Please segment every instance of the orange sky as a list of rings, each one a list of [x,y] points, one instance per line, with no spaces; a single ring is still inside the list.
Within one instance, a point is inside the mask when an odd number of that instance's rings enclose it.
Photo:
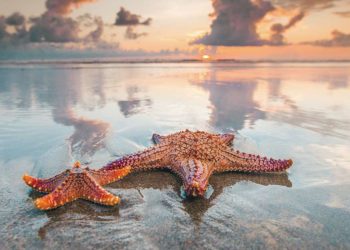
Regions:
[[[69,16],[75,18],[85,13],[102,17],[105,24],[104,32],[102,38],[109,43],[119,43],[122,49],[131,50],[140,49],[148,51],[158,51],[162,49],[172,50],[176,48],[188,51],[199,49],[199,54],[208,53],[217,58],[262,59],[350,59],[350,46],[340,47],[326,47],[306,45],[299,45],[300,42],[330,39],[332,30],[338,30],[346,34],[350,34],[350,17],[346,17],[335,14],[335,12],[350,11],[350,1],[346,0],[334,1],[334,6],[329,8],[307,10],[303,19],[284,33],[285,40],[294,45],[282,46],[219,46],[215,50],[203,45],[188,45],[194,39],[210,31],[210,26],[213,20],[209,15],[213,10],[212,2],[208,0],[186,0],[170,1],[162,0],[158,1],[142,0],[101,0],[83,4],[71,12]],[[141,15],[144,20],[149,17],[153,19],[150,26],[136,26],[134,31],[149,33],[135,40],[126,39],[124,35],[126,28],[112,25],[121,6],[133,13]],[[1,14],[6,16],[16,11],[20,12],[27,16],[37,16],[45,12],[45,0],[37,0],[33,2],[18,0],[0,0],[0,6]],[[260,37],[264,39],[270,37],[270,28],[272,24],[278,22],[284,24],[300,10],[296,8],[286,9],[276,5],[276,10],[268,13],[257,25],[257,31]]]

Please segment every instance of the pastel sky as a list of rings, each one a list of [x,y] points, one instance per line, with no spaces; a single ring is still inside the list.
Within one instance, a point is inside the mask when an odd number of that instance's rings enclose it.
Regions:
[[[84,49],[87,43],[89,48],[105,48],[109,50],[138,51],[157,53],[162,50],[171,50],[157,54],[158,56],[169,55],[185,57],[201,57],[206,53],[214,58],[307,60],[322,59],[350,59],[350,0],[184,0],[171,1],[167,0],[39,0],[32,1],[14,0],[0,0],[0,47],[32,45],[37,47],[57,44],[60,47]],[[58,26],[53,20],[56,16],[60,17]],[[20,15],[25,16],[25,22],[20,21]],[[18,12],[17,16],[11,14]],[[45,27],[49,22],[51,26]]]

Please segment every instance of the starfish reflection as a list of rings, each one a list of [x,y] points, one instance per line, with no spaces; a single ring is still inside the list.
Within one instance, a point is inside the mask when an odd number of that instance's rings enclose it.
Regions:
[[[69,224],[73,228],[81,227],[82,228],[88,223],[92,221],[98,222],[102,222],[115,221],[119,218],[119,206],[108,207],[100,206],[86,201],[80,200],[73,203],[67,204],[67,205],[54,210],[45,211],[48,218],[48,221],[41,226],[38,231],[38,235],[41,239],[45,239],[46,235],[52,230],[55,230],[61,228],[66,228],[64,229],[70,228]],[[41,195],[36,192],[31,192],[30,197],[37,200]]]
[[[252,174],[250,173],[238,173],[230,172],[221,174],[213,175],[210,179],[210,184],[213,190],[213,191],[210,197],[199,199],[192,199],[190,198],[182,199],[182,205],[193,221],[197,223],[201,222],[203,216],[209,208],[215,205],[215,199],[223,193],[226,187],[230,187],[242,181],[252,182],[263,186],[276,185],[292,188],[292,183],[289,179],[287,173]],[[153,171],[151,172],[138,172],[131,174],[120,181],[109,185],[114,188],[125,189],[137,189],[142,194],[143,189],[157,189],[161,190],[171,188],[174,192],[178,192],[180,196],[181,182],[179,178],[165,171]]]

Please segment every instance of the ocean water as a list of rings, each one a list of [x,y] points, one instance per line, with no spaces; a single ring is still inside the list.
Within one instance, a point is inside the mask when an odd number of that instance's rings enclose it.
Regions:
[[[53,249],[71,248],[192,249],[265,249],[315,249],[350,248],[350,63],[320,63],[242,64],[226,63],[96,64],[59,64],[0,65],[0,249],[36,249],[42,247]],[[97,168],[118,157],[150,146],[152,133],[167,134],[184,129],[236,133],[236,138],[233,147],[243,151],[279,158],[292,158],[295,164],[285,173],[259,175],[255,174],[229,173],[214,175],[210,180],[210,192],[205,199],[187,200],[181,194],[181,183],[178,177],[166,171],[145,172],[132,174],[105,188],[122,198],[121,205],[114,207],[106,207],[80,200],[51,211],[43,212],[35,209],[32,202],[41,195],[25,185],[21,178],[25,172],[40,177],[48,177],[70,167],[76,159],[93,168]]]

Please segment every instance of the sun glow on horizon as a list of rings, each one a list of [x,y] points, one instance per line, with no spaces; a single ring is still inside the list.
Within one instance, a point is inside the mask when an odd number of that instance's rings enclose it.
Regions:
[[[211,59],[211,57],[209,55],[205,54],[206,55],[202,55],[202,59],[203,61],[207,61]]]

